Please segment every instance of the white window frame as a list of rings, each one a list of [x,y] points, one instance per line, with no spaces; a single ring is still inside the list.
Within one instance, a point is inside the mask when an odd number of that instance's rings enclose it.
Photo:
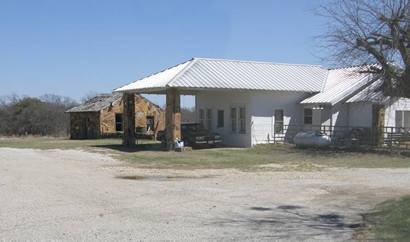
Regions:
[[[246,116],[247,116],[246,112],[246,108],[245,106],[241,106],[237,109],[239,109],[238,115],[239,131],[240,134],[246,134],[246,120],[247,120]],[[243,114],[242,112],[243,109]],[[244,115],[241,115],[242,114]]]
[[[303,121],[305,122],[302,122],[306,125],[313,125],[313,108],[304,108],[303,113]],[[311,115],[308,115],[307,117],[306,112],[308,110],[312,111],[311,112]],[[306,118],[310,118],[311,120],[311,122],[309,123],[306,122]]]
[[[275,109],[274,112],[274,132],[280,134],[282,134],[284,131],[284,109]],[[281,112],[281,118],[280,120],[278,116],[278,112]]]
[[[224,115],[225,113],[223,109],[218,109],[217,112],[217,128],[224,128],[225,124],[225,119]],[[220,115],[221,114],[223,115]]]
[[[236,133],[238,129],[238,117],[237,119],[238,113],[237,108],[232,106],[231,108],[230,106],[230,115],[231,127],[231,131],[232,133]]]
[[[395,123],[396,121],[396,126],[399,128],[410,128],[410,114],[410,110],[396,110],[396,118]],[[399,116],[400,118],[400,123],[398,120]],[[409,120],[407,120],[408,118]]]
[[[202,107],[200,110],[199,108],[199,122],[202,127],[206,127],[204,126],[205,124],[205,111]]]
[[[211,108],[207,108],[206,111],[206,122],[207,128],[208,130],[212,130],[212,115],[213,117],[212,113],[212,109]]]

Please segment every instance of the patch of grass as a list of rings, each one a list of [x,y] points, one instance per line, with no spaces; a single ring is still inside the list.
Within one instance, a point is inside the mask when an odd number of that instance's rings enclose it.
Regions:
[[[378,241],[407,241],[410,237],[410,196],[406,196],[399,199],[393,200],[388,201],[378,205],[373,212],[364,216],[365,220],[365,224],[367,225],[367,230],[360,232],[363,239],[374,239]]]
[[[0,137],[0,147],[17,148],[43,149],[90,149],[102,146],[106,146],[110,145],[117,146],[121,145],[122,141],[121,139],[116,139],[112,138],[108,139],[101,139],[79,140],[71,140],[67,138],[43,137],[38,137],[29,136],[25,137]],[[143,140],[139,142],[148,143],[153,143],[149,140]]]
[[[339,151],[331,150],[322,150],[298,149],[292,146],[286,145],[260,145],[255,147],[246,149],[230,148],[208,149],[180,153],[176,152],[167,152],[145,151],[117,154],[119,159],[127,161],[143,167],[172,168],[227,168],[250,169],[265,167],[270,164],[278,165],[271,169],[278,170],[293,170],[308,171],[317,170],[323,167],[371,168],[403,168],[410,167],[410,158],[401,156],[393,156],[368,152]]]
[[[306,171],[312,171],[321,169],[325,167],[370,168],[406,168],[410,167],[410,157],[370,152],[360,152],[336,150],[299,149],[289,145],[261,145],[251,148],[225,148],[194,150],[190,152],[168,152],[160,151],[160,144],[150,140],[140,140],[138,145],[134,148],[126,148],[121,145],[121,139],[74,140],[54,138],[39,138],[30,137],[26,138],[0,138],[0,147],[26,148],[43,149],[84,149],[90,151],[108,153],[121,160],[129,162],[139,167],[154,168],[195,169],[234,168],[246,170],[251,169],[291,170]]]

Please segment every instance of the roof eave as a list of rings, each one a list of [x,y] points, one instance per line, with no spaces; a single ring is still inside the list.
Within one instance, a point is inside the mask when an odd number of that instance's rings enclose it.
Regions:
[[[97,113],[101,111],[102,110],[92,110],[94,111],[88,110],[68,110],[64,112],[67,113]]]

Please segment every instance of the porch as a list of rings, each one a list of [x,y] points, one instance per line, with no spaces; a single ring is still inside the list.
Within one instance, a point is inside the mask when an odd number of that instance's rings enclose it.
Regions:
[[[396,149],[401,149],[410,150],[410,127],[396,127],[392,126],[372,127],[348,126],[317,125],[316,125],[284,125],[282,131],[275,130],[272,136],[272,139],[267,139],[265,143],[293,143],[293,139],[297,133],[304,131],[313,131],[318,132],[331,138],[331,146],[338,148],[386,148],[391,150]]]

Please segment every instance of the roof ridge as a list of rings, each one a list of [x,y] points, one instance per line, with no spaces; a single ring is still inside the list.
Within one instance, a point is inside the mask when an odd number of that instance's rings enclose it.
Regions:
[[[377,63],[372,63],[374,64],[360,64],[348,66],[342,67],[332,68],[328,68],[328,70],[338,70],[349,69],[363,67],[368,67],[377,65]]]
[[[172,66],[165,69],[160,70],[162,71],[155,72],[149,75],[143,77],[139,79],[132,81],[128,84],[127,85],[137,82],[150,77],[156,75],[160,73],[162,73],[176,67],[182,65],[186,63],[194,60],[194,58],[192,58],[188,60]],[[116,91],[116,90],[121,88],[125,86],[123,84],[121,87],[115,88],[113,92],[116,93],[122,91]],[[185,69],[184,67],[183,71]]]
[[[322,84],[321,91],[319,92],[324,92],[326,88],[327,83],[328,83],[330,72],[329,70],[325,70],[327,71],[326,76],[324,79],[324,80]]]
[[[320,67],[326,69],[328,69],[318,64],[299,64],[275,62],[263,61],[242,60],[234,59],[215,58],[209,58],[197,57],[192,58],[195,60],[201,60],[216,61],[220,61],[239,62],[245,63],[264,64],[279,65],[298,66],[303,66]]]
[[[166,85],[167,86],[169,86],[181,76],[195,63],[196,63],[198,59],[196,58],[192,58],[189,60],[191,62],[188,64],[173,77],[170,79]],[[189,62],[187,61],[185,61],[187,62],[181,63],[182,64]]]
[[[95,94],[95,95],[91,97],[87,100],[85,101],[89,101],[93,99],[100,98],[105,98],[105,99],[109,98],[113,98],[120,95],[123,95],[115,92],[111,92],[113,93],[101,93]],[[117,100],[119,98],[118,96]]]
[[[365,89],[371,85],[378,80],[370,80],[365,83],[361,85],[360,86],[360,82],[362,82],[365,77],[363,78],[355,84],[354,85],[355,87],[359,85],[359,87],[351,93],[345,97],[338,102],[343,101],[345,102],[357,94]]]

